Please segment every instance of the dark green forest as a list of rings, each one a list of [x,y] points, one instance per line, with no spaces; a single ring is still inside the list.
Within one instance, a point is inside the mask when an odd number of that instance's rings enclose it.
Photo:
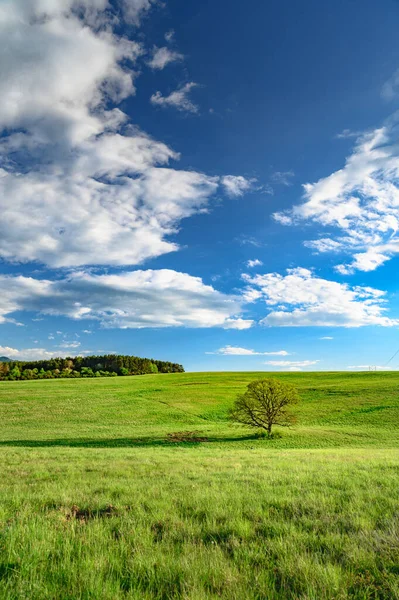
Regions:
[[[0,361],[0,380],[22,380],[87,377],[108,377],[151,374],[156,373],[178,373],[184,372],[183,365],[171,362],[125,355],[111,355],[57,358],[35,361]]]

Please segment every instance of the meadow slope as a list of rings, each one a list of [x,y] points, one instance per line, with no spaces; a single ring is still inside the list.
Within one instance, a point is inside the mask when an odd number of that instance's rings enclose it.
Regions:
[[[399,373],[285,373],[277,376],[297,385],[303,401],[296,408],[298,424],[274,440],[260,439],[247,429],[230,423],[226,415],[237,393],[243,391],[250,380],[266,375],[261,373],[192,373],[103,379],[0,382],[0,599],[190,599],[355,599],[359,600],[399,598]],[[194,430],[204,441],[197,443],[174,443],[167,434]]]

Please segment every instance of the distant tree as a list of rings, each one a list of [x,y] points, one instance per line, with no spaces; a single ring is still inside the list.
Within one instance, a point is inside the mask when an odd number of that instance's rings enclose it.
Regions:
[[[14,366],[10,372],[10,377],[13,379],[18,379],[21,377],[21,373],[19,368],[17,367],[19,366]]]
[[[139,375],[153,373],[169,373],[184,372],[183,366],[179,364],[134,356],[118,355],[103,355],[101,356],[81,356],[73,357],[44,359],[36,361],[11,361],[5,362],[0,360],[0,380],[39,379],[77,377],[114,377],[118,375]]]
[[[282,382],[274,378],[253,381],[249,384],[245,393],[238,396],[231,412],[232,419],[248,426],[265,430],[270,438],[272,431],[272,425],[288,426],[292,424],[295,420],[290,410],[291,406],[299,401],[299,397],[296,388],[291,385]]]
[[[81,373],[82,377],[93,377],[94,375],[94,374],[93,370],[89,367],[82,367],[81,369]]]

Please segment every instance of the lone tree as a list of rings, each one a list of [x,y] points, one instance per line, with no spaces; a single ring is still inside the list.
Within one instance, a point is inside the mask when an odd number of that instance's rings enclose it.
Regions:
[[[256,428],[264,429],[270,438],[273,425],[289,426],[296,420],[289,409],[291,405],[295,404],[299,399],[297,391],[292,385],[284,383],[274,378],[253,381],[249,384],[245,393],[238,396],[231,412],[232,419],[246,425]]]

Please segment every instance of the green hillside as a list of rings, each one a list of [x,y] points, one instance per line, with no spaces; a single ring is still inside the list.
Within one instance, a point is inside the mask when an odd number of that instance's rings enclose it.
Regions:
[[[397,495],[399,484],[399,372],[381,373],[285,373],[277,376],[297,385],[303,401],[295,408],[299,424],[272,440],[257,438],[251,430],[229,423],[226,414],[237,394],[262,373],[191,373],[96,379],[0,382],[0,598],[165,599],[345,599],[399,598],[399,527]],[[201,442],[179,442],[182,432],[190,432]]]

